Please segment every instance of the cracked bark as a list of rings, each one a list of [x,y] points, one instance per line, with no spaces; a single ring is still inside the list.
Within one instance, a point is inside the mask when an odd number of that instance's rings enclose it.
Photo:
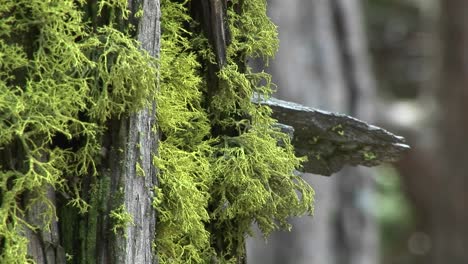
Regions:
[[[97,253],[102,257],[101,262],[105,263],[107,258],[113,263],[158,263],[153,250],[153,242],[155,234],[156,214],[152,206],[153,188],[157,183],[157,170],[152,164],[153,157],[157,154],[158,136],[156,129],[156,105],[154,101],[151,106],[121,120],[118,129],[111,133],[120,133],[117,137],[118,142],[112,151],[123,164],[111,164],[111,186],[110,195],[123,189],[123,203],[128,213],[132,216],[133,222],[126,227],[123,235],[111,236],[109,243],[109,248],[101,247],[108,252]],[[140,5],[144,11],[138,26],[137,40],[141,42],[142,48],[149,52],[153,57],[158,57],[160,45],[160,11],[159,0],[129,0],[129,8],[135,13]],[[118,153],[116,146],[120,146],[124,149],[124,153]],[[136,166],[141,166],[143,172],[137,172]]]

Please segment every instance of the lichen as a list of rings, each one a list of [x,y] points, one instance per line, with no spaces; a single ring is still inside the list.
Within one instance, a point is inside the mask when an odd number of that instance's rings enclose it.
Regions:
[[[155,201],[158,217],[155,248],[161,263],[204,263],[213,253],[210,244],[210,234],[205,226],[209,221],[208,203],[212,181],[212,172],[209,158],[212,154],[212,144],[214,140],[210,138],[210,125],[206,112],[201,106],[203,85],[200,73],[201,67],[195,54],[190,49],[190,40],[182,26],[186,21],[191,21],[184,5],[164,0],[161,4],[162,16],[162,31],[160,61],[160,89],[157,94],[158,110],[158,126],[164,137],[159,146],[159,155],[155,160],[155,164],[159,169],[159,186],[156,192],[159,196]]]
[[[138,111],[155,100],[157,104],[157,128],[161,135],[157,157],[153,161],[159,170],[158,185],[154,191],[153,204],[158,214],[155,248],[161,263],[207,263],[216,258],[221,263],[229,263],[244,255],[244,239],[255,221],[266,236],[278,228],[289,228],[288,217],[313,213],[313,189],[294,173],[303,160],[295,156],[289,137],[277,129],[269,108],[250,102],[254,92],[267,97],[272,93],[271,77],[263,72],[254,72],[245,64],[249,58],[262,58],[266,63],[278,48],[276,28],[267,17],[265,0],[230,1],[228,13],[231,41],[227,51],[227,63],[218,73],[219,89],[207,99],[207,64],[214,62],[214,55],[206,39],[190,16],[188,8],[190,1],[161,0],[161,52],[158,60],[149,56],[134,38],[135,26],[128,21],[131,17],[126,0],[84,1],[0,0],[0,177],[0,263],[32,263],[27,254],[27,240],[24,234],[25,229],[46,230],[57,214],[53,204],[46,196],[48,185],[68,197],[58,221],[70,221],[87,227],[79,230],[80,252],[70,250],[73,244],[71,235],[64,235],[65,250],[83,263],[95,263],[98,215],[113,209],[109,217],[114,219],[114,233],[124,229],[131,221],[131,217],[121,205],[121,197],[115,197],[116,204],[102,202],[109,197],[109,175],[100,169],[103,148],[102,141],[109,122]],[[35,202],[48,205],[40,226],[29,223],[26,214]],[[67,212],[88,216],[88,220],[67,218]],[[26,193],[35,194],[28,205],[19,202]],[[141,8],[133,18],[143,15]],[[83,190],[84,181],[91,190]],[[144,177],[137,162],[136,170]]]
[[[117,235],[120,231],[124,236],[126,235],[124,231],[129,225],[134,225],[133,218],[131,214],[127,211],[124,205],[122,205],[117,208],[113,210],[110,211],[109,216],[112,222],[112,226],[111,230]]]
[[[375,160],[377,158],[376,154],[371,151],[365,151],[364,150],[363,155],[364,160],[368,161]]]
[[[105,130],[107,120],[134,112],[149,103],[156,93],[156,70],[154,59],[142,51],[138,42],[129,37],[128,33],[114,28],[113,18],[95,27],[90,27],[84,12],[86,5],[85,1],[58,1],[24,0],[14,1],[0,0],[0,117],[0,219],[1,263],[29,263],[33,261],[27,257],[27,240],[24,236],[25,229],[48,229],[50,223],[56,216],[54,205],[47,197],[46,187],[50,186],[70,197],[71,205],[76,206],[83,213],[89,210],[89,202],[81,198],[80,184],[83,177],[98,177],[98,170],[101,146],[100,137]],[[43,215],[41,224],[31,225],[26,216],[28,211],[36,202],[48,206]],[[107,1],[106,10],[113,9],[115,14],[126,14],[126,1]],[[27,192],[34,197],[25,206],[19,202]]]
[[[221,263],[233,263],[245,254],[244,243],[245,236],[250,233],[251,224],[256,222],[265,236],[279,228],[289,229],[288,217],[313,213],[313,189],[294,173],[303,160],[295,156],[289,137],[274,127],[275,120],[271,118],[271,109],[250,102],[254,92],[267,97],[272,93],[270,76],[263,72],[254,72],[245,65],[247,58],[260,57],[266,60],[274,54],[278,46],[276,28],[266,16],[265,0],[233,1],[228,11],[232,41],[228,48],[227,63],[218,74],[220,86],[212,98],[207,98],[207,64],[214,62],[214,55],[206,39],[195,30],[197,22],[190,18],[187,2],[161,0],[162,32],[160,62],[161,86],[157,97],[159,109],[158,113],[159,127],[163,136],[155,163],[160,170],[160,183],[156,191],[155,207],[158,212],[158,221],[155,247],[161,263],[208,263],[216,258]],[[233,11],[235,5],[240,5],[241,13]]]

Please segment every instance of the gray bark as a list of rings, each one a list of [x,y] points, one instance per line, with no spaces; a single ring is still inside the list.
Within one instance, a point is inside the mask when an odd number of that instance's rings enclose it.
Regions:
[[[65,254],[64,250],[60,245],[60,240],[57,219],[53,219],[49,227],[51,230],[38,229],[34,231],[29,228],[25,229],[25,234],[29,241],[28,248],[28,254],[39,264],[43,263],[56,264],[66,263]],[[37,202],[33,203],[27,213],[26,219],[29,224],[39,227],[44,227],[44,222],[41,217],[45,212],[50,210],[50,206],[56,206],[56,201],[55,192],[51,186],[49,186],[46,191],[46,195],[50,203],[48,205],[41,202]],[[29,193],[26,198],[26,201],[30,201],[34,198],[35,194]]]
[[[124,161],[120,175],[114,174],[113,181],[117,181],[117,190],[123,188],[124,204],[127,211],[133,218],[133,223],[127,226],[123,236],[118,236],[115,247],[116,263],[157,263],[152,244],[155,235],[156,215],[152,205],[153,189],[157,180],[156,175],[158,170],[152,165],[153,157],[157,154],[158,136],[156,129],[156,106],[154,102],[152,106],[130,116],[129,121],[123,121],[122,126],[128,135],[126,139]],[[141,4],[144,11],[143,16],[139,22],[137,39],[141,42],[142,48],[149,52],[153,57],[158,57],[160,45],[160,13],[159,0],[152,0],[140,1],[129,1],[130,9]],[[141,166],[143,172],[137,172],[137,166]]]

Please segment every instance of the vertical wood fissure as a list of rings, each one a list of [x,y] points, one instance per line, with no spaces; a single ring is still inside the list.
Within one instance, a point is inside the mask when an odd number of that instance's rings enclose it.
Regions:
[[[116,253],[115,258],[116,263],[157,263],[156,255],[153,251],[153,242],[155,234],[156,220],[156,214],[152,205],[153,191],[154,187],[157,183],[157,170],[153,164],[153,157],[157,154],[158,140],[158,134],[156,130],[156,104],[153,100],[150,106],[130,116],[128,120],[127,135],[122,170],[119,182],[123,192],[123,202],[126,210],[132,217],[132,222],[127,225],[124,235],[118,237],[112,251]],[[142,8],[143,14],[138,25],[137,40],[141,43],[141,47],[154,57],[159,57],[160,37],[160,9],[159,0],[148,0],[144,1],[134,0],[129,0],[129,6],[135,9]],[[137,167],[141,167],[142,171],[137,171]]]

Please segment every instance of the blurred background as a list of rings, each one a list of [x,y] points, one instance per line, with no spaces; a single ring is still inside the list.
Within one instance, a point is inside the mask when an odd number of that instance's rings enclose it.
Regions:
[[[278,87],[277,97],[313,107],[349,114],[403,136],[412,147],[399,162],[375,168],[349,167],[330,177],[311,175],[304,176],[316,189],[315,216],[292,219],[294,226],[292,232],[278,232],[266,241],[260,236],[248,242],[248,263],[320,264],[468,264],[468,0],[269,0],[269,15],[279,27],[280,51],[267,68]]]

